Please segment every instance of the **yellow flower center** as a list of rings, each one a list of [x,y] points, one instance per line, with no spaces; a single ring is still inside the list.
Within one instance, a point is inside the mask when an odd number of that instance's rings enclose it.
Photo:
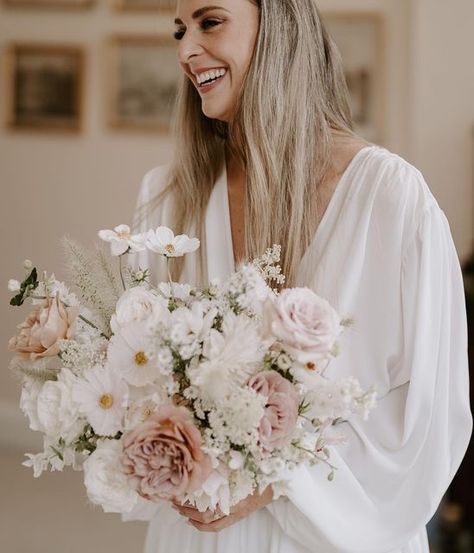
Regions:
[[[317,368],[316,364],[312,362],[308,362],[306,365],[306,367],[310,370],[314,371],[318,369]]]
[[[104,409],[110,409],[114,403],[113,396],[109,393],[102,395],[99,400],[99,405]]]
[[[175,253],[175,249],[173,245],[174,244],[167,244],[164,249],[167,253],[171,255],[171,254]]]
[[[148,359],[144,352],[137,352],[135,356],[135,361],[136,365],[141,366],[147,364],[148,360]]]

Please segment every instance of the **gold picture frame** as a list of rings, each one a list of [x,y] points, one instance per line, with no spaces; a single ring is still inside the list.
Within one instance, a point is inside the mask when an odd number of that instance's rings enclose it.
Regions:
[[[118,130],[135,130],[168,133],[175,101],[180,73],[176,56],[176,43],[169,35],[125,35],[121,34],[110,37],[107,43],[106,72],[108,81],[106,96],[108,127]]]
[[[352,113],[356,132],[371,142],[384,144],[386,130],[385,119],[386,96],[385,83],[385,21],[381,12],[333,12],[329,11],[322,14],[323,21],[329,33],[336,43],[341,53],[347,85],[349,89]]]
[[[6,48],[6,117],[7,127],[11,130],[53,132],[79,132],[83,125],[84,99],[84,76],[85,54],[80,46],[72,45],[37,43],[13,43]]]
[[[153,12],[174,13],[176,9],[177,0],[115,0],[115,8],[117,11],[138,13],[143,12]]]
[[[8,8],[18,8],[41,9],[52,9],[80,10],[92,7],[96,2],[96,0],[3,0],[3,4]]]

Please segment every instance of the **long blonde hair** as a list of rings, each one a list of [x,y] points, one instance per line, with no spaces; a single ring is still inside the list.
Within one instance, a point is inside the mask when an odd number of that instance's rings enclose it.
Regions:
[[[352,134],[352,125],[346,84],[339,52],[323,26],[315,0],[249,0],[258,5],[260,13],[260,23],[253,56],[243,84],[233,120],[229,123],[209,119],[202,113],[200,96],[188,78],[182,75],[177,99],[174,123],[176,146],[165,193],[172,192],[175,227],[178,232],[194,231],[197,235],[201,235],[208,200],[225,159],[225,147],[244,165],[246,176],[245,231],[245,256],[250,259],[260,256],[266,248],[277,242],[282,246],[281,266],[288,286],[294,284],[299,263],[313,235],[319,217],[315,191],[329,169],[333,144],[332,130]],[[203,246],[199,271],[203,281],[207,278],[204,261],[206,254]],[[173,278],[179,277],[181,265],[173,268]],[[150,210],[162,199],[162,195],[149,204]]]

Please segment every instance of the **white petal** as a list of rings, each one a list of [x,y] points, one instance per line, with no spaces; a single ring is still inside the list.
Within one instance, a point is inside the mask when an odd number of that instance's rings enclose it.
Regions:
[[[115,227],[114,230],[117,234],[130,236],[130,228],[128,225],[122,224]]]
[[[125,239],[117,240],[115,240],[111,241],[111,255],[114,256],[119,256],[123,254],[128,250],[129,246],[129,241]]]
[[[168,245],[173,243],[175,237],[173,231],[167,227],[163,226],[159,226],[155,231],[155,237],[157,241],[158,241],[164,246]]]
[[[109,242],[115,239],[116,239],[117,236],[115,232],[111,230],[100,230],[98,233],[99,238],[105,241]]]

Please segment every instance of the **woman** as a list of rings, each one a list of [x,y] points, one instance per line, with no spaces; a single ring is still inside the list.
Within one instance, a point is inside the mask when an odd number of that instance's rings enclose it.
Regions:
[[[331,365],[332,375],[355,374],[364,386],[377,385],[379,404],[367,423],[354,419],[345,430],[348,441],[331,454],[338,469],[333,483],[326,480],[323,466],[297,468],[286,496],[273,501],[271,487],[241,502],[227,518],[220,513],[202,513],[182,505],[152,505],[146,552],[286,553],[321,552],[400,553],[429,551],[424,525],[431,518],[463,456],[471,430],[468,396],[465,312],[460,269],[447,222],[419,172],[396,155],[363,141],[352,132],[345,84],[337,50],[323,28],[314,0],[214,0],[211,7],[205,0],[179,0],[175,22],[179,64],[185,74],[178,101],[176,155],[171,165],[151,170],[142,183],[138,221],[143,229],[161,224],[199,236],[203,245],[198,255],[185,257],[184,265],[174,267],[174,278],[196,283],[227,276],[241,259],[257,257],[271,243],[282,244],[282,267],[289,285],[307,285],[329,300],[339,312],[356,320],[353,329],[345,333],[341,342],[342,353]],[[167,278],[158,260],[141,257],[139,263],[155,267],[153,279]]]

